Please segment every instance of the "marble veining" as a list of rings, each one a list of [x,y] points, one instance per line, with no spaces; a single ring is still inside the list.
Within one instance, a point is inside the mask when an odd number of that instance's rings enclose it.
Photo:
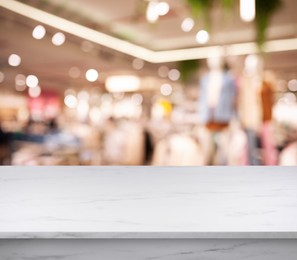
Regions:
[[[141,238],[152,239],[189,238],[193,239],[216,238],[234,239],[271,238],[276,239],[297,238],[297,167],[291,167],[101,167],[0,167],[0,238],[57,238],[61,239],[66,238],[134,239]],[[181,259],[176,256],[165,256],[144,259]],[[194,254],[192,250],[181,251],[184,256]],[[69,259],[66,255],[49,259]],[[215,255],[216,251],[208,251]],[[35,259],[33,257],[21,259]],[[190,257],[182,259],[195,259]]]

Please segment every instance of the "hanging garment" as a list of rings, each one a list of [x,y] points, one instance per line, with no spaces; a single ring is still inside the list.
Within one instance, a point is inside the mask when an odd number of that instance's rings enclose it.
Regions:
[[[210,79],[210,75],[208,74],[203,77],[200,82],[200,92],[198,114],[199,112],[200,121],[202,124],[206,124],[211,121],[213,122],[226,123],[230,121],[235,112],[235,104],[236,90],[236,86],[234,78],[232,74],[228,72],[223,72],[222,85],[220,89],[220,93],[217,102],[216,107],[212,108],[209,104],[208,93],[208,87],[212,87],[209,85]]]
[[[272,123],[270,122],[264,122],[264,123],[261,130],[261,134],[262,150],[263,163],[266,165],[276,165],[277,163],[277,150],[274,143],[273,128]]]
[[[271,121],[272,117],[272,111],[274,103],[274,94],[273,85],[268,82],[264,81],[263,81],[261,90],[260,94],[261,94],[262,107],[263,113],[262,118],[263,122]]]
[[[239,81],[239,89],[237,107],[238,105],[238,115],[242,126],[246,131],[259,133],[262,122],[262,110],[261,99],[260,95],[261,81],[255,76],[242,76]]]

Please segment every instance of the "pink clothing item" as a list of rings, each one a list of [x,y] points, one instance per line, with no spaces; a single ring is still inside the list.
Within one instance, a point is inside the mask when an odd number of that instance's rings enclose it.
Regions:
[[[261,138],[263,154],[263,163],[266,165],[277,165],[277,151],[273,142],[273,128],[271,122],[264,122],[262,127],[261,130]]]

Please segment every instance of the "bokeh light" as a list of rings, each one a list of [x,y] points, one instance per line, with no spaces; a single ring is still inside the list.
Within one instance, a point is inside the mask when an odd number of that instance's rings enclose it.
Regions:
[[[10,66],[16,67],[20,65],[21,61],[21,57],[19,55],[15,54],[11,54],[8,59],[8,62]]]
[[[46,29],[43,27],[45,26],[39,25],[35,27],[32,33],[33,38],[40,40],[40,39],[44,38],[44,37],[46,33]]]
[[[78,103],[77,98],[73,95],[68,95],[64,98],[64,102],[67,107],[72,108],[76,108]]]
[[[293,79],[289,81],[288,84],[288,89],[293,92],[296,92],[297,90],[297,80],[295,79]]]
[[[164,84],[162,84],[160,88],[160,91],[162,95],[167,96],[171,95],[172,91],[172,86],[170,84],[166,83]]]
[[[37,87],[37,86],[39,82],[38,78],[34,75],[28,75],[26,79],[26,85],[30,88],[32,88]]]
[[[180,77],[180,72],[176,69],[171,69],[168,74],[168,78],[173,81],[177,81]]]
[[[99,75],[97,71],[98,70],[93,69],[89,69],[86,73],[86,79],[90,82],[94,82],[98,79]]]
[[[194,20],[192,18],[188,17],[189,18],[186,18],[182,21],[181,28],[184,32],[189,32],[193,29],[194,25]]]
[[[52,43],[56,46],[60,46],[64,43],[66,38],[64,34],[61,32],[57,32],[59,33],[54,34],[52,38]]]
[[[204,30],[200,30],[196,35],[196,41],[200,44],[204,44],[208,42],[209,40],[209,36],[208,32]]]

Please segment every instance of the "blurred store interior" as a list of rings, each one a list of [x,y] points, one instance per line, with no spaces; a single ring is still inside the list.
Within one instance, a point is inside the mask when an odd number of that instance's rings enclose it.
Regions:
[[[7,165],[167,165],[174,166],[197,165],[297,165],[297,0],[289,0],[88,0],[0,0],[0,164]]]

